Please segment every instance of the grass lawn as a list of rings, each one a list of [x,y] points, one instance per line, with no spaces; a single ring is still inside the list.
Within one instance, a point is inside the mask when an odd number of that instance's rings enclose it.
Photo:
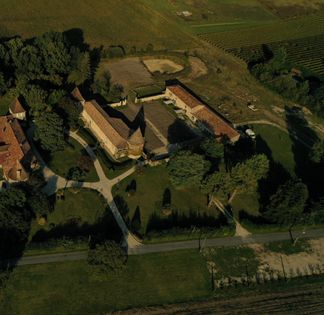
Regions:
[[[109,217],[111,220],[111,214],[103,197],[98,192],[88,189],[67,189],[64,193],[64,200],[55,200],[54,210],[48,215],[46,225],[40,225],[34,221],[31,228],[30,237],[35,243],[31,248],[35,248],[34,252],[38,253],[44,250],[45,252],[50,249],[39,247],[38,249],[37,243],[45,240],[58,239],[65,237],[69,237],[73,238],[81,236],[86,236],[86,238],[96,230],[96,225],[105,217]],[[73,249],[72,245],[76,245],[76,249],[80,249],[80,244],[66,244],[66,246],[62,246],[59,244],[54,244],[54,247],[68,247],[68,249]],[[29,250],[29,254],[33,254],[33,250]],[[58,248],[54,248],[54,250],[58,250]]]
[[[160,86],[154,85],[151,85],[147,86],[139,87],[134,90],[137,94],[140,97],[144,97],[153,95],[161,93],[165,88]]]
[[[119,163],[115,161],[113,161],[111,157],[108,155],[106,151],[101,148],[97,148],[96,153],[97,157],[101,165],[106,176],[110,179],[114,178],[120,175],[126,171],[133,166],[135,162],[132,160],[127,160]]]
[[[132,220],[136,208],[139,207],[141,220],[141,233],[144,234],[150,222],[151,218],[154,212],[159,216],[161,220],[169,218],[167,214],[163,214],[161,210],[161,206],[164,193],[166,189],[170,189],[171,209],[176,210],[180,213],[190,217],[190,212],[199,213],[202,217],[205,215],[216,219],[220,213],[214,208],[207,208],[207,196],[202,194],[197,186],[183,189],[176,189],[172,186],[168,176],[167,170],[165,166],[144,168],[140,173],[137,173],[126,179],[114,187],[113,192],[114,197],[119,196],[124,199],[128,206],[128,217]],[[136,192],[131,195],[126,191],[127,187],[132,181],[136,181]]]
[[[82,156],[87,154],[83,147],[74,139],[70,138],[69,141],[69,145],[66,145],[64,150],[56,152],[52,155],[50,160],[48,163],[49,168],[54,172],[59,175],[66,178],[70,169],[77,166],[80,158]],[[85,176],[82,180],[85,181],[98,181],[99,179],[96,172],[94,166]]]
[[[253,125],[253,129],[257,136],[257,150],[266,154],[269,158],[282,165],[291,175],[295,175],[295,169],[296,165],[293,150],[293,144],[291,139],[289,135],[281,130],[273,126],[265,125]]]
[[[238,218],[239,213],[242,209],[243,210],[251,215],[256,216],[259,214],[259,210],[258,193],[256,192],[254,193],[244,193],[236,195],[232,203],[232,207],[234,216]]]
[[[95,137],[91,132],[91,131],[85,128],[79,128],[79,131],[78,129],[77,133],[82,139],[86,141],[89,146],[95,146],[98,142]]]
[[[0,303],[0,313],[8,315],[65,314],[74,315],[103,314],[107,312],[131,307],[163,304],[207,297],[211,295],[210,278],[206,266],[205,259],[195,250],[180,251],[129,257],[126,269],[117,275],[111,275],[100,280],[93,277],[86,262],[82,261],[47,264],[19,267],[15,269],[4,292],[4,301]]]

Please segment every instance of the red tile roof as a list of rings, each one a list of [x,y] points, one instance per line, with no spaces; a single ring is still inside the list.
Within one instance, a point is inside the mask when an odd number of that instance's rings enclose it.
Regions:
[[[0,116],[0,164],[6,177],[10,177],[10,174],[16,174],[15,170],[20,166],[26,162],[31,162],[33,158],[31,148],[21,127],[17,119],[15,119],[11,116]]]
[[[166,87],[189,107],[193,109],[194,108],[198,106],[202,105],[202,102],[200,101],[186,90],[182,87],[179,85],[175,85],[171,86]]]
[[[240,135],[233,126],[219,115],[210,109],[185,89],[179,85],[175,85],[173,86],[169,86],[168,89],[186,104],[190,109],[190,113],[198,119],[198,121],[205,125],[208,129],[212,131],[217,138],[226,136],[230,141],[234,142],[239,139]]]

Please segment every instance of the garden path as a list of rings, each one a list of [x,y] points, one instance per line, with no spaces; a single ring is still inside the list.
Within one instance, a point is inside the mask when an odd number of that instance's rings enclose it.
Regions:
[[[100,163],[91,147],[78,135],[74,131],[68,134],[82,145],[94,162],[94,166],[99,177],[99,181],[95,182],[85,182],[68,180],[54,173],[46,164],[30,137],[30,142],[33,150],[38,160],[46,181],[47,183],[43,190],[47,195],[52,195],[59,190],[62,189],[74,187],[81,188],[89,188],[98,191],[105,199],[111,211],[123,234],[126,243],[125,245],[130,249],[142,245],[129,230],[125,222],[118,209],[111,192],[113,186],[136,171],[136,165],[122,174],[111,180],[107,178],[102,168]]]

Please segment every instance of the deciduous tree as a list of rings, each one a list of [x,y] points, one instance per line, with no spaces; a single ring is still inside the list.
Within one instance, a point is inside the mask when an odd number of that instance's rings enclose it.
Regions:
[[[264,217],[270,221],[282,225],[288,225],[291,239],[293,243],[293,239],[291,231],[293,227],[296,223],[301,222],[305,218],[304,211],[305,205],[308,198],[308,190],[306,185],[299,179],[293,179],[288,181],[284,184],[279,187],[277,191],[270,199],[269,205],[266,207],[266,211],[264,213]]]
[[[189,151],[179,151],[178,153],[171,157],[167,167],[169,174],[171,182],[174,186],[180,187],[187,186],[191,186],[195,185],[200,186],[202,180],[204,176],[210,167],[210,162],[206,161],[203,156]]]
[[[313,162],[318,163],[324,163],[324,140],[319,140],[314,143],[314,144],[311,151],[310,152],[310,157]]]
[[[215,138],[206,138],[201,144],[201,148],[205,153],[208,157],[221,161],[224,157],[224,146],[223,144],[216,141]]]
[[[47,112],[43,115],[35,118],[35,127],[36,127],[34,135],[34,139],[40,142],[41,146],[43,149],[52,153],[56,151],[63,150],[65,145],[63,120],[61,119],[59,115],[54,112]]]

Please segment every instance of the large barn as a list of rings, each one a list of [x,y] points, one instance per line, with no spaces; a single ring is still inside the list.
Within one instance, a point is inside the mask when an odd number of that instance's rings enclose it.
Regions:
[[[227,121],[218,114],[211,109],[186,89],[179,84],[167,86],[165,94],[166,97],[174,101],[175,105],[180,108],[184,111],[187,117],[199,126],[204,129],[211,133],[216,139],[221,140],[227,140],[233,143],[237,141],[240,137],[239,132],[233,127],[231,123]]]

